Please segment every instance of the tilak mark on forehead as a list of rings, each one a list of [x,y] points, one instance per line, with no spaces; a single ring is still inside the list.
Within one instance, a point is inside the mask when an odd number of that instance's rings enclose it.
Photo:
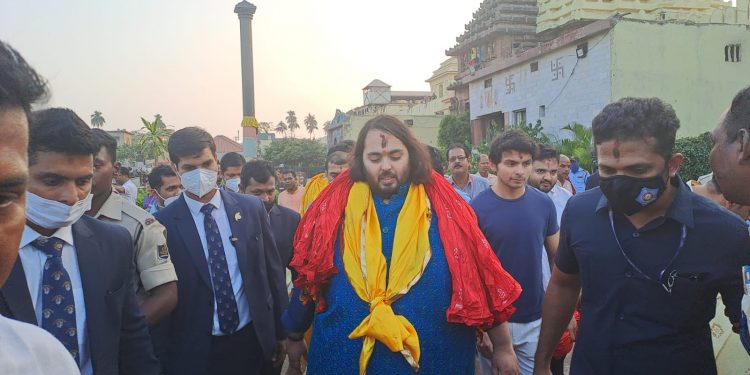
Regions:
[[[380,135],[381,139],[381,146],[382,148],[386,148],[388,145],[388,139],[387,135],[381,133]]]
[[[620,152],[619,147],[620,145],[619,140],[615,139],[614,142],[613,152],[613,156],[617,159],[621,158],[620,157]]]

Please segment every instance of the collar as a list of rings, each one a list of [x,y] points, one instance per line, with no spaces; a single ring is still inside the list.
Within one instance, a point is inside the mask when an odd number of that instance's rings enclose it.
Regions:
[[[692,201],[690,195],[691,193],[686,184],[684,184],[679,176],[676,176],[670,180],[672,184],[677,190],[674,199],[672,202],[665,215],[666,218],[670,218],[693,229],[694,227],[694,221]],[[602,193],[595,210],[597,213],[609,207],[607,197]]]
[[[398,192],[393,195],[389,198],[389,204],[392,204],[394,202],[404,202],[410,186],[410,183],[405,183],[401,185],[400,184]],[[383,204],[383,198],[376,194],[372,194],[374,201],[376,205]]]
[[[113,220],[120,221],[122,218],[122,206],[124,201],[122,197],[113,191],[111,191],[109,196],[100,209],[93,217],[98,219],[102,216],[106,217]]]
[[[43,235],[40,234],[29,226],[25,225],[20,244],[19,249],[24,247],[28,245],[32,242],[37,239]],[[56,237],[64,241],[67,245],[73,246],[74,244],[73,239],[72,226],[66,226],[58,229],[51,237]]]
[[[213,198],[209,202],[205,203],[200,202],[191,198],[184,192],[182,193],[185,201],[191,214],[195,216],[201,214],[201,208],[206,204],[211,204],[218,210],[223,208],[223,202],[221,196],[221,192],[217,189],[215,194]]]
[[[473,185],[472,184],[474,175],[472,174],[468,174],[467,186]],[[451,184],[455,186],[458,186],[456,182],[454,180],[452,175],[448,177],[448,178]]]

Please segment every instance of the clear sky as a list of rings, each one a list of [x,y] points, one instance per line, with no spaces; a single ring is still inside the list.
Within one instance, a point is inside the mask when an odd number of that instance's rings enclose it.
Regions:
[[[127,0],[123,1],[73,0],[0,0],[0,38],[14,46],[49,82],[53,96],[46,106],[69,106],[88,122],[94,110],[100,110],[107,121],[103,129],[140,129],[140,116],[151,119],[159,112],[166,123],[176,129],[193,125],[204,127],[214,135],[237,136],[242,118],[239,22],[233,11],[236,0]],[[347,110],[362,104],[361,89],[374,78],[382,79],[396,90],[429,90],[426,80],[446,57],[445,50],[452,47],[482,0],[254,0],[257,9],[253,23],[256,118],[275,124],[284,119],[287,110],[294,109],[300,122],[309,112],[315,115],[321,128],[324,121],[332,119],[336,109]]]

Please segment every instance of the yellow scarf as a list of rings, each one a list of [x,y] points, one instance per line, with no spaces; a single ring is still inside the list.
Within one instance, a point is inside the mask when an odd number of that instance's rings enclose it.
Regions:
[[[300,216],[304,216],[308,208],[312,203],[329,184],[328,180],[325,173],[321,173],[316,175],[310,179],[305,187],[304,193],[301,205]]]
[[[393,352],[400,352],[414,369],[418,369],[420,356],[419,338],[413,325],[403,316],[396,316],[390,305],[401,296],[407,293],[420,279],[431,256],[428,234],[430,223],[430,214],[429,201],[423,185],[411,185],[403,207],[398,216],[389,273],[386,272],[387,263],[382,252],[381,230],[370,189],[365,182],[356,182],[351,188],[345,211],[342,258],[346,275],[357,295],[370,306],[370,313],[349,336],[350,339],[364,337],[360,360],[360,375],[364,375],[376,341],[380,342]]]

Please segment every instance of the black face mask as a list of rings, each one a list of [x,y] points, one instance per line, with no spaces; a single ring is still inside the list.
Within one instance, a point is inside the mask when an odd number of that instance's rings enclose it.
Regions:
[[[661,175],[645,178],[641,178],[621,175],[606,177],[600,177],[600,188],[608,200],[611,208],[615,211],[629,216],[641,211],[651,204],[657,201],[664,191],[666,187],[665,177]]]

